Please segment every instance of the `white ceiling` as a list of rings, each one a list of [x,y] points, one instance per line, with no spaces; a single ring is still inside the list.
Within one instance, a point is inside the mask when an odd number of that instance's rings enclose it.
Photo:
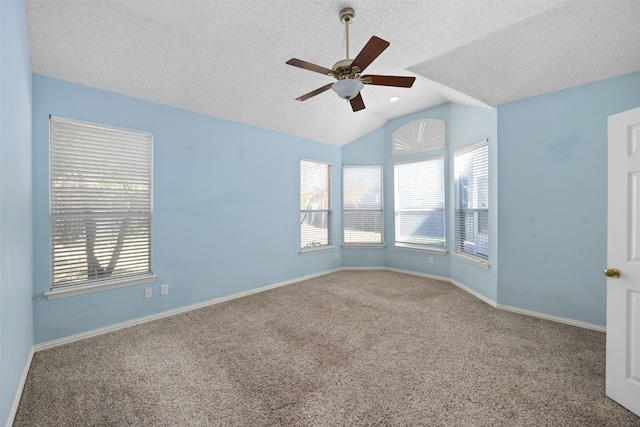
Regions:
[[[121,1],[25,0],[33,72],[47,76],[334,145],[341,146],[385,124],[388,120],[450,101],[477,106],[496,106],[509,102],[640,70],[640,0],[497,0],[491,1],[463,0],[224,0],[190,1],[127,0]],[[373,34],[390,42],[390,47],[367,68],[366,73],[417,76],[416,83],[409,89],[366,85],[362,92],[367,109],[354,113],[348,103],[330,90],[301,103],[294,98],[333,81],[330,77],[284,64],[292,56],[329,68],[345,56],[345,31],[337,13],[346,6],[354,7],[357,16],[350,28],[350,53],[353,58]],[[387,99],[396,94],[402,98],[394,104]]]

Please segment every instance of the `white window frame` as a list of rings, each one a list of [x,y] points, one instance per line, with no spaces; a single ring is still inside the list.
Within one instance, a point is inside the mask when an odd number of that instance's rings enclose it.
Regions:
[[[384,215],[383,208],[384,204],[383,197],[383,187],[384,183],[383,176],[383,165],[350,164],[348,165],[343,165],[343,247],[384,247]],[[379,181],[378,185],[379,191],[377,195],[376,207],[366,206],[368,207],[359,207],[347,208],[350,204],[346,199],[350,191],[347,187],[347,170],[358,170],[356,169],[367,170],[377,170],[379,173]],[[379,223],[379,230],[380,240],[374,241],[365,239],[357,240],[348,240],[348,235],[347,226],[348,222],[347,217],[352,214],[363,214],[366,216],[372,216],[378,219]],[[365,218],[363,224],[370,225]]]
[[[445,155],[439,155],[414,160],[398,162],[394,163],[394,196],[395,218],[395,242],[394,246],[401,249],[409,249],[440,253],[446,253],[447,238],[446,223],[446,193],[445,170]],[[409,209],[400,207],[402,203],[400,192],[400,176],[399,178],[400,168],[404,165],[433,161],[439,161],[442,169],[441,181],[442,185],[441,190],[442,198],[434,203],[441,203],[442,208]],[[400,215],[404,213],[412,213],[426,212],[438,212],[442,217],[442,223],[437,227],[441,228],[443,236],[441,244],[420,243],[415,241],[411,241],[411,238],[404,238],[400,232],[401,224]]]
[[[488,140],[486,139],[454,153],[455,193],[455,254],[461,258],[479,264],[488,268],[489,264],[489,249],[490,245],[489,236],[489,149]],[[472,177],[474,181],[472,189],[474,204],[480,204],[484,207],[465,208],[461,207],[463,203],[462,197],[463,193],[468,194],[468,190],[463,192],[461,187],[463,183],[461,179],[462,174]],[[478,152],[478,150],[486,150],[486,157],[479,165],[475,166],[468,172],[460,162],[468,156]],[[473,229],[470,234],[466,228],[461,220],[462,215],[473,214]],[[486,224],[479,219],[482,214],[486,220]],[[486,227],[485,232],[480,229]]]
[[[300,219],[299,223],[300,239],[300,254],[304,254],[333,249],[333,220],[332,195],[332,164],[325,162],[302,158],[300,161]],[[305,189],[305,178],[303,175],[303,163],[314,164],[321,167],[326,167],[326,182],[323,183],[315,182],[316,189]],[[326,236],[322,236],[319,244],[312,241],[303,242],[303,239],[312,231],[304,227],[310,227],[324,229],[325,227],[316,227],[312,224],[319,221],[322,226],[326,224]],[[315,199],[308,196],[310,191],[318,193]],[[324,206],[318,206],[319,203]]]
[[[156,278],[151,269],[152,168],[153,133],[51,115],[50,120],[49,168],[50,172],[49,201],[51,260],[51,288],[44,295],[51,299],[152,282]],[[123,185],[116,189],[101,188],[109,179],[122,181]],[[123,172],[123,165],[132,167]],[[111,156],[99,155],[111,152]]]

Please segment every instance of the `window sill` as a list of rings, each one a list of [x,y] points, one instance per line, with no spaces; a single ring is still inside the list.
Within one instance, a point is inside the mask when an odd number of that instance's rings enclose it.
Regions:
[[[336,249],[335,248],[335,247],[331,245],[325,245],[323,246],[301,249],[299,253],[301,255],[305,255],[313,253],[328,251]]]
[[[158,277],[152,274],[115,279],[100,281],[99,283],[95,283],[72,286],[64,288],[51,290],[44,293],[48,300],[102,291],[152,282]]]
[[[383,244],[377,243],[373,244],[361,243],[348,243],[342,245],[343,248],[348,249],[354,248],[355,249],[369,248],[378,249],[379,249],[387,247]]]
[[[404,250],[411,250],[416,251],[433,253],[440,254],[447,254],[447,250],[443,248],[432,247],[414,244],[400,243],[396,243],[393,248]]]
[[[471,263],[485,269],[489,269],[490,268],[490,264],[488,260],[483,259],[455,252],[454,255],[458,258]]]

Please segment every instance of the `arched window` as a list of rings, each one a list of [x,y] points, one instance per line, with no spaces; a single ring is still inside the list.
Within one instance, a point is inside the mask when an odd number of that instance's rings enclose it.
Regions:
[[[392,154],[395,156],[405,154],[425,151],[433,149],[445,147],[446,142],[445,137],[445,121],[436,119],[421,119],[409,123],[396,130],[392,136]]]

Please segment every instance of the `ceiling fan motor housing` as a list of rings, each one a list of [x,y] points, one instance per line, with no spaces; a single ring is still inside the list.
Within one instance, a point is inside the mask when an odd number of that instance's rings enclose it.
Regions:
[[[332,69],[335,73],[336,78],[339,79],[349,78],[350,70],[351,65],[354,59],[350,59],[346,58],[348,59],[343,59],[335,63]]]

